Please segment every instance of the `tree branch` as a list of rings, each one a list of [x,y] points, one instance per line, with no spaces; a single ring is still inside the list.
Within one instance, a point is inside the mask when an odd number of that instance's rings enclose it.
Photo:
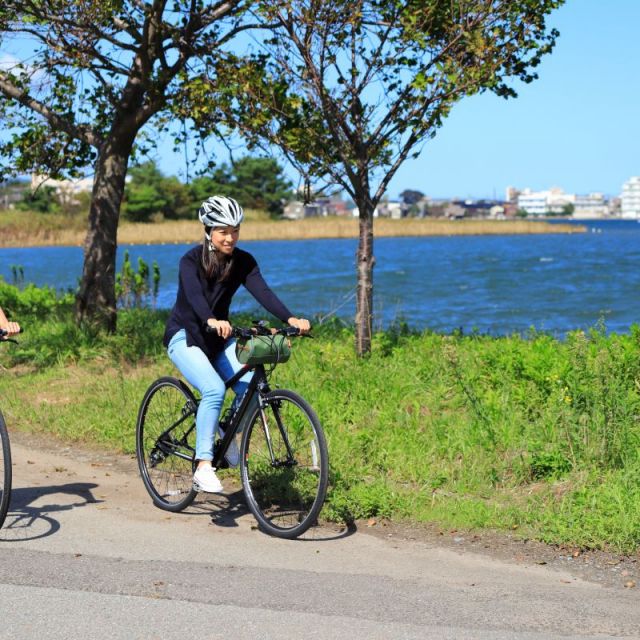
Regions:
[[[350,160],[345,154],[344,147],[341,143],[346,135],[349,145],[353,148],[353,134],[349,129],[346,122],[328,94],[323,80],[315,64],[311,53],[299,39],[291,21],[284,17],[279,10],[278,14],[280,23],[289,35],[303,60],[306,68],[310,75],[318,97],[324,106],[323,110],[327,124],[336,143],[337,151],[344,168],[350,179],[355,183],[356,179]]]
[[[102,143],[102,138],[91,128],[85,125],[76,125],[66,120],[50,109],[43,103],[33,98],[24,90],[16,86],[12,83],[4,72],[0,71],[0,91],[7,97],[16,101],[25,107],[37,113],[47,120],[54,129],[61,131],[94,147],[98,148]]]

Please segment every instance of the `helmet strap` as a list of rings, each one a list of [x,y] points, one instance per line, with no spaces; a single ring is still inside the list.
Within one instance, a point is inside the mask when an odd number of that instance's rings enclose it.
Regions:
[[[209,251],[213,251],[216,249],[215,248],[211,239],[210,234],[209,234],[205,231],[204,235],[205,235],[206,244]]]

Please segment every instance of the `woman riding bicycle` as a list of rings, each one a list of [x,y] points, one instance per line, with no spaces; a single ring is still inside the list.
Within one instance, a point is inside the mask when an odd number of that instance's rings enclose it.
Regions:
[[[19,333],[21,329],[19,324],[15,322],[10,322],[7,318],[2,308],[0,306],[0,330],[6,331],[6,335],[4,337],[0,337],[0,339],[6,339],[10,337]]]
[[[201,398],[196,417],[196,454],[197,466],[193,481],[204,492],[219,493],[224,489],[212,466],[214,441],[225,393],[225,382],[242,368],[235,355],[235,343],[229,318],[230,303],[239,286],[243,285],[266,310],[282,321],[306,334],[310,328],[309,320],[295,317],[271,290],[263,278],[257,263],[251,254],[236,247],[243,215],[242,207],[230,197],[213,196],[203,202],[198,212],[199,221],[204,225],[204,243],[189,250],[180,260],[177,298],[166,325],[164,340],[170,358],[190,384],[200,392]],[[240,398],[246,389],[252,374],[246,374],[232,389]],[[237,465],[239,457],[237,447],[233,442],[226,454],[230,465]]]

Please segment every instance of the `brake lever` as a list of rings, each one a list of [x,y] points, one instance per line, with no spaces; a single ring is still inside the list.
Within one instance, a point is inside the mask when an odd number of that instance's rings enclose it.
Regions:
[[[19,344],[19,342],[13,338],[5,337],[8,336],[8,332],[2,329],[0,329],[0,342],[11,342],[17,344]],[[22,333],[22,329],[21,327],[19,333]]]
[[[291,337],[296,336],[294,337],[313,338],[315,337],[309,333],[301,333],[299,329],[295,327],[286,327],[284,330],[284,334]]]

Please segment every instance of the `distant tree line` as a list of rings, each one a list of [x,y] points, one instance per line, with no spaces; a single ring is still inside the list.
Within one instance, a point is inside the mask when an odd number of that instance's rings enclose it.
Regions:
[[[193,219],[196,211],[202,201],[211,195],[220,194],[235,198],[244,208],[265,211],[275,218],[281,215],[285,204],[292,196],[291,184],[284,174],[283,169],[276,160],[264,157],[244,156],[231,165],[223,164],[209,175],[200,176],[185,184],[174,176],[165,176],[154,161],[149,161],[133,166],[129,171],[129,178],[126,185],[122,211],[125,219],[138,222],[151,222],[166,219]],[[43,213],[86,214],[90,200],[90,193],[75,193],[72,201],[59,199],[55,188],[45,183],[34,191],[26,187],[21,201],[15,204],[17,209],[36,211]]]
[[[273,217],[281,216],[285,203],[292,197],[291,184],[277,161],[271,158],[245,156],[231,165],[223,164],[209,175],[200,176],[185,184],[174,176],[166,177],[152,160],[133,167],[129,171],[130,178],[125,188],[123,211],[125,218],[132,221],[147,222],[159,219],[191,219],[202,201],[212,195],[219,194],[235,198],[244,208],[266,211]]]

